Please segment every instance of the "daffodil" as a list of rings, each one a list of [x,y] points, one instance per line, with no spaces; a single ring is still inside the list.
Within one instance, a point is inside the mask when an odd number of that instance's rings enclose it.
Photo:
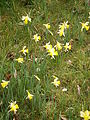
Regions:
[[[19,62],[19,63],[23,63],[24,62],[23,58],[19,58],[15,60]]]
[[[64,29],[60,29],[58,32],[58,33],[60,37],[64,36],[65,38],[65,34]]]
[[[57,88],[60,84],[60,80],[59,82],[58,77],[54,76],[52,77],[55,78],[53,83],[52,81],[51,83],[54,84]]]
[[[57,48],[55,49],[60,51],[61,49],[62,51],[62,44],[57,41],[57,44],[53,47]]]
[[[65,48],[65,52],[69,50],[71,50],[71,44],[67,43],[66,44],[64,47]]]
[[[33,38],[35,41],[36,42],[41,40],[41,38],[42,37],[38,36],[38,34],[35,34]]]
[[[53,48],[49,49],[48,52],[49,54],[47,55],[49,55],[53,58],[55,57],[53,56],[58,56],[58,52]]]
[[[8,81],[2,80],[1,86],[4,88],[7,87],[10,81]]]
[[[81,30],[82,32],[85,27],[86,31],[90,30],[89,29],[89,25],[88,27],[89,22],[84,23],[80,22],[82,26]]]
[[[30,93],[27,89],[27,93],[28,95],[26,99],[32,100],[32,99],[34,95],[30,94]]]
[[[46,45],[44,47],[48,50],[52,48],[52,44],[51,46],[50,42],[46,43]]]
[[[18,103],[17,105],[15,100],[14,102],[11,102],[9,106],[10,106],[10,108],[9,113],[10,111],[14,112],[15,115],[17,111],[17,109],[19,109]]]
[[[34,75],[35,78],[39,81],[40,81],[40,78],[38,76]]]
[[[45,29],[50,29],[51,25],[50,27],[50,23],[46,23],[48,24],[42,24],[47,28]]]
[[[28,54],[28,48],[27,50],[25,45],[22,50],[19,52],[22,52],[25,56],[27,52]]]
[[[24,21],[24,24],[27,25],[29,21],[30,22],[31,22],[31,18],[27,15],[28,16],[22,16],[22,21]]]
[[[80,117],[84,118],[84,120],[89,120],[90,118],[90,111],[86,110],[85,112],[81,111],[80,112]]]
[[[69,28],[68,21],[63,23],[62,22],[59,26],[59,30],[58,33],[60,37],[63,36],[65,37],[65,29],[68,29]]]

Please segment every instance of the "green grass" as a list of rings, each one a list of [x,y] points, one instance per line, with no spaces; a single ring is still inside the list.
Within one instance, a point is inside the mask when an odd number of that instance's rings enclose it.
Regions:
[[[62,115],[69,120],[80,120],[80,110],[90,110],[90,92],[89,94],[90,88],[90,81],[89,83],[90,77],[90,51],[89,36],[90,30],[88,31],[81,32],[81,24],[78,22],[84,22],[89,21],[88,16],[89,11],[88,1],[80,0],[42,0],[40,3],[40,0],[32,0],[26,4],[28,2],[14,1],[16,0],[10,2],[5,0],[0,1],[1,16],[0,25],[0,84],[3,79],[6,80],[11,80],[7,88],[3,89],[0,85],[0,120],[12,120],[14,116],[13,113],[8,112],[10,108],[8,107],[11,100],[16,101],[19,106],[19,110],[17,112],[15,120],[62,120]],[[46,43],[50,41],[53,46],[56,44],[56,39],[60,42],[66,44],[64,43],[71,41],[69,40],[73,39],[72,46],[72,50],[67,52],[68,53],[63,52],[59,53],[59,56],[52,60],[48,55],[47,57],[46,51],[43,47]],[[64,41],[57,33],[58,29],[58,25],[62,22],[66,21],[68,20],[70,27],[67,31]],[[29,54],[26,57],[24,63],[21,64],[13,60],[23,55],[18,52],[26,45],[29,50]],[[32,20],[31,24],[28,26],[23,26],[19,24],[22,16],[27,14],[29,13]],[[56,88],[56,87],[50,83],[54,81],[52,75],[56,75],[61,82],[60,86]],[[54,37],[45,31],[44,23],[51,23],[51,30],[54,34]],[[37,44],[33,39],[33,35],[37,33],[43,38]],[[26,90],[29,90],[34,96],[30,102],[28,99],[26,101],[27,94]],[[34,76],[36,75],[41,79],[38,82]],[[69,91],[66,92],[61,92],[64,87]],[[16,69],[17,75],[16,79],[14,76]],[[80,88],[80,94],[78,94],[78,85]],[[71,63],[68,63],[70,59]],[[10,79],[8,77],[10,75]],[[37,62],[36,60],[37,57]]]

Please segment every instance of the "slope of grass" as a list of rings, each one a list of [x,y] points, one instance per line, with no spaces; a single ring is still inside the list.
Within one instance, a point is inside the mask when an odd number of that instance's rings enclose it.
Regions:
[[[90,85],[89,79],[90,81],[90,51],[89,34],[90,30],[86,32],[86,31],[81,32],[81,26],[80,22],[84,22],[89,21],[88,16],[89,10],[88,1],[80,0],[47,0],[39,1],[41,0],[32,0],[26,4],[27,2],[18,1],[13,1],[9,2],[4,0],[0,2],[1,9],[0,32],[0,84],[3,79],[10,81],[8,88],[3,89],[0,85],[0,120],[11,120],[15,117],[15,120],[64,120],[65,117],[68,120],[80,120],[80,111],[85,110],[89,110],[90,101],[89,97]],[[49,55],[48,57],[46,51],[43,47],[46,43],[50,41],[50,43],[54,46],[57,40],[64,44],[70,41],[72,45],[72,50],[67,52],[62,51],[55,59],[51,59]],[[61,37],[57,34],[58,30],[58,25],[63,21],[68,21],[70,27],[67,31],[65,38]],[[19,109],[15,115],[10,112],[8,112],[10,108],[8,107],[11,100],[16,101],[19,106]],[[22,19],[21,21],[22,15],[30,14],[32,21],[29,26],[25,26],[21,25]],[[61,82],[60,86],[56,88],[51,82],[53,82],[53,75],[57,76]],[[52,36],[46,32],[45,27],[42,25],[46,23],[50,23],[51,27],[51,31],[53,32],[54,36]],[[27,46],[29,52],[26,57],[22,55],[19,51],[24,47],[22,46]],[[33,39],[33,35],[37,33],[41,36],[41,41],[36,43]],[[26,89],[30,91],[30,93],[34,95],[33,99],[30,101],[26,99],[27,95]],[[24,57],[24,62],[21,64],[14,60],[19,57]],[[37,75],[40,79],[39,82],[33,75]],[[67,91],[65,92],[62,91],[63,88],[67,88]]]

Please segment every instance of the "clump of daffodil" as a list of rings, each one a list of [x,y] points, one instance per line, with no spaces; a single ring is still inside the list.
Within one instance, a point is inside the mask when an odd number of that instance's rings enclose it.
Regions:
[[[47,54],[51,56],[51,58],[54,58],[54,56],[58,56],[58,52],[53,48],[49,49],[48,52],[50,54]]]
[[[23,58],[14,59],[20,63],[23,63],[24,62]]]
[[[7,87],[10,81],[8,81],[2,80],[1,86],[4,88]]]
[[[29,22],[31,22],[31,18],[27,15],[28,16],[22,16],[22,20],[26,26],[28,23]]]
[[[50,23],[46,23],[48,24],[43,24],[52,36],[53,36],[53,34],[50,30],[51,26],[50,27]]]
[[[60,84],[60,80],[59,82],[58,77],[54,76],[53,75],[54,80],[55,81],[50,83],[54,84],[57,88]]]
[[[46,50],[52,49],[52,46],[49,41],[48,44],[47,42],[45,46],[43,46],[47,49]]]
[[[63,23],[62,22],[59,26],[59,30],[58,33],[60,37],[63,36],[65,37],[65,30],[69,28],[68,21]]]
[[[18,103],[17,105],[15,100],[14,102],[11,102],[9,106],[10,108],[9,112],[14,112],[15,115],[17,111],[17,109],[19,109]]]
[[[53,47],[57,48],[55,49],[61,51],[63,47],[62,48],[62,44],[57,41],[57,44]]]
[[[82,33],[83,29],[86,29],[87,32],[89,29],[89,24],[88,26],[89,22],[84,23],[80,22],[82,26],[81,31]]]
[[[30,93],[27,89],[27,93],[28,95],[26,99],[32,100],[32,99],[34,95],[30,94]]]
[[[54,58],[54,56],[58,56],[58,53],[55,49],[55,47],[54,49],[50,43],[49,41],[48,44],[47,42],[45,46],[44,46],[46,49],[48,53],[49,56],[50,54],[51,58]]]
[[[38,36],[38,34],[35,34],[33,37],[33,38],[35,41],[36,42],[40,41],[41,40],[41,36]]]
[[[40,78],[36,75],[34,75],[35,78],[39,81],[40,81]]]
[[[81,111],[80,112],[80,117],[84,118],[84,120],[89,120],[90,118],[90,111],[86,110],[85,112]]]
[[[25,56],[28,52],[28,48],[27,50],[25,45],[22,50],[19,52],[22,52]]]
[[[71,44],[70,43],[66,43],[65,47],[64,45],[65,51],[65,52],[69,50],[71,50]]]

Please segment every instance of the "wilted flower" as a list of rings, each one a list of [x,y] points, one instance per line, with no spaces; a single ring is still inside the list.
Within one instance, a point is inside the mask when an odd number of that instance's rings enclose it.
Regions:
[[[22,22],[23,20],[25,25],[26,24],[27,26],[28,22],[31,22],[31,17],[30,19],[28,15],[26,16],[22,16]]]
[[[71,45],[68,43],[66,43],[65,47],[64,45],[65,51],[65,52],[69,50],[71,50]]]
[[[4,88],[7,87],[10,81],[8,81],[2,80],[1,86]]]
[[[80,22],[82,26],[81,30],[82,32],[85,27],[86,31],[90,30],[89,29],[89,25],[88,27],[89,22],[84,23]]]
[[[40,78],[38,76],[34,75],[35,78],[39,81],[40,81]]]
[[[22,52],[25,56],[27,52],[28,54],[28,48],[27,50],[25,45],[22,50],[19,52]]]
[[[85,112],[81,111],[80,112],[80,117],[84,118],[84,120],[89,120],[90,118],[90,111],[86,110]]]
[[[42,37],[38,36],[38,34],[35,34],[33,38],[35,41],[36,42],[41,40],[41,38]]]
[[[65,92],[67,91],[67,88],[63,88],[62,91]]]
[[[57,87],[60,85],[60,81],[58,81],[58,77],[54,76],[53,77],[54,79],[55,77],[54,82],[50,82],[53,84]]]
[[[57,43],[54,47],[57,49],[55,50],[62,50],[62,44],[57,41]]]
[[[23,58],[19,58],[15,60],[19,62],[19,63],[23,63],[24,59],[23,61]]]
[[[17,109],[19,109],[18,103],[17,105],[15,100],[14,102],[11,102],[9,106],[10,106],[10,108],[9,112],[12,111],[14,112],[15,115],[17,111]]]
[[[32,99],[34,95],[30,94],[30,93],[27,89],[27,93],[28,95],[26,99],[32,100]]]

